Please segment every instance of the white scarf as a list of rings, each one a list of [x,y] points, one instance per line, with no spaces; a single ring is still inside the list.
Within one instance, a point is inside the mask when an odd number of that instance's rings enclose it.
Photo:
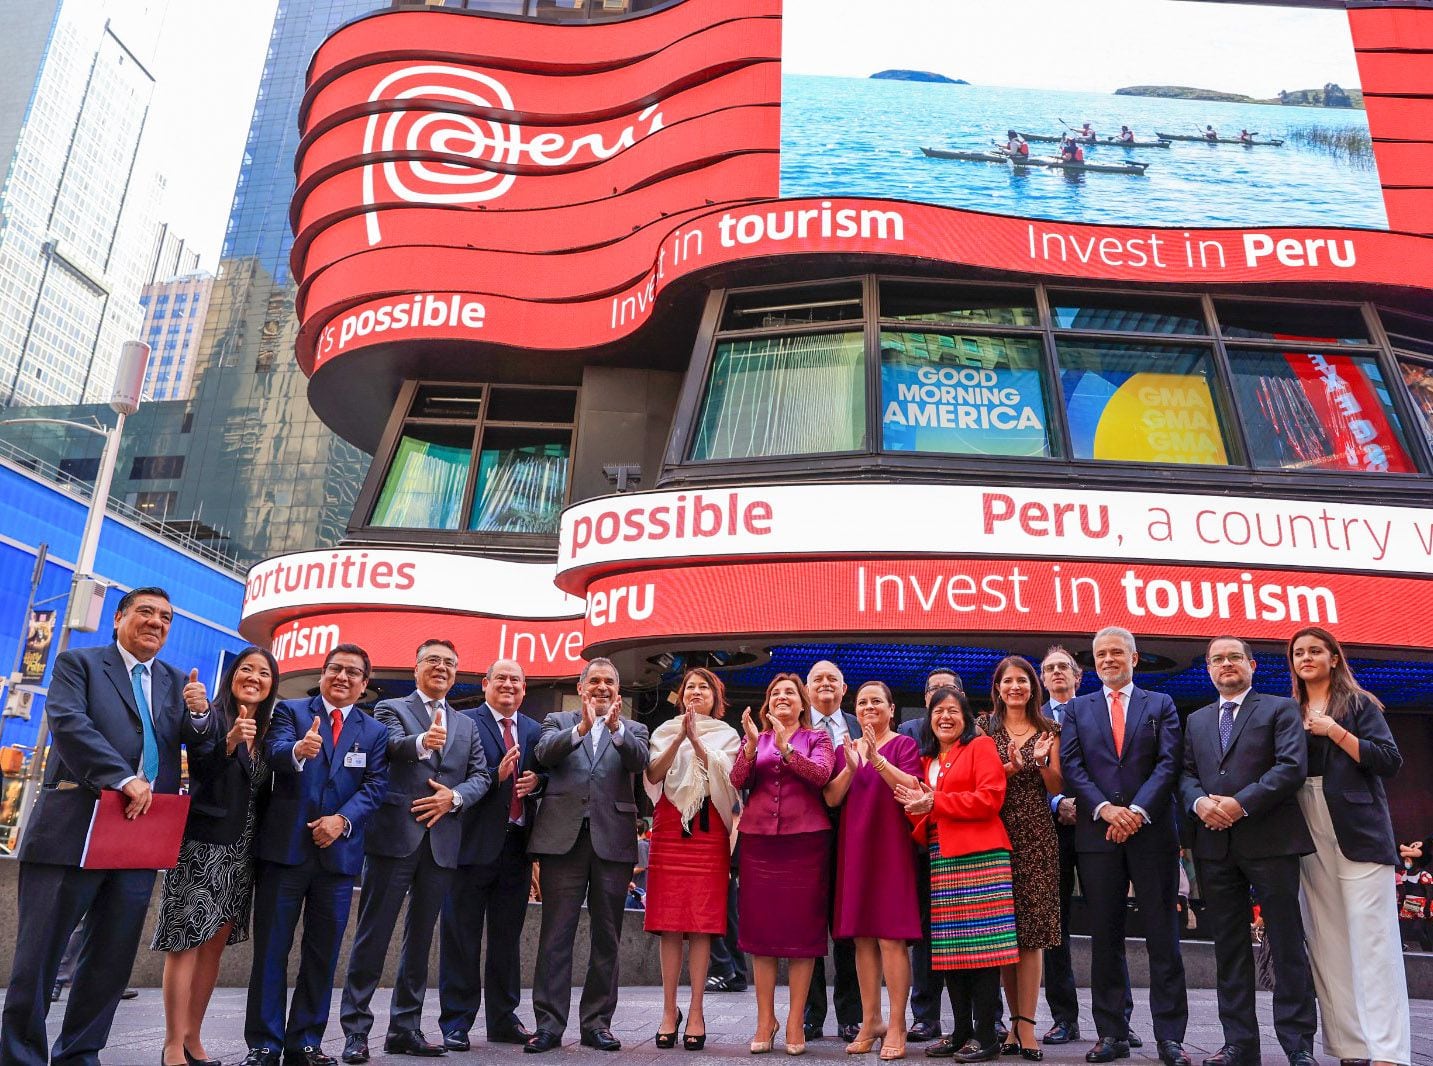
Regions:
[[[707,757],[705,765],[697,758],[683,731],[683,716],[679,715],[659,726],[649,737],[649,761],[656,761],[664,756],[672,745],[677,745],[676,754],[660,786],[643,777],[646,790],[654,802],[663,794],[680,813],[683,829],[689,829],[692,818],[698,813],[704,800],[710,797],[714,809],[730,832],[738,797],[729,777],[740,742],[737,731],[719,719],[698,715],[694,719]]]

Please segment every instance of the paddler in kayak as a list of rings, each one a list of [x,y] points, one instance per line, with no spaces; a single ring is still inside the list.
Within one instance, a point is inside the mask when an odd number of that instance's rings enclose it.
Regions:
[[[1082,147],[1073,136],[1067,136],[1061,144],[1060,149],[1060,158],[1063,163],[1084,163],[1085,155]]]
[[[1207,124],[1204,131],[1203,136],[1207,141],[1214,142],[1218,142],[1218,133],[1212,125]]]
[[[1007,131],[1007,143],[1004,150],[1015,160],[1028,159],[1030,155],[1030,148],[1028,143],[1020,133],[1012,129]]]
[[[1255,135],[1250,133],[1247,129],[1241,129],[1239,136],[1240,142],[1246,144],[1253,144]]]
[[[1092,141],[1097,139],[1097,135],[1096,131],[1090,122],[1086,121],[1082,125],[1081,129],[1075,135],[1081,139]]]
[[[1120,131],[1117,140],[1121,143],[1133,143],[1135,139],[1135,135],[1131,128],[1127,125],[1121,125]]]

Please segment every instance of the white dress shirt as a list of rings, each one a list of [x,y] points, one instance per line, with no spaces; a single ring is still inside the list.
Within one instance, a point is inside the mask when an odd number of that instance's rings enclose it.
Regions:
[[[827,723],[829,722],[829,734],[832,738],[833,748],[839,753],[846,738],[850,735],[843,713],[839,707],[831,715],[825,715],[813,707],[811,710],[812,728],[824,731],[828,731]]]

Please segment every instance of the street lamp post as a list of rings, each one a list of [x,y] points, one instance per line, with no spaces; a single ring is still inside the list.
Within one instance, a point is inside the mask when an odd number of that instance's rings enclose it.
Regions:
[[[100,624],[106,585],[92,575],[126,416],[134,414],[140,405],[150,346],[140,341],[127,341],[122,345],[116,378],[109,404],[118,416],[114,427],[96,426],[56,419],[14,419],[13,422],[57,422],[104,435],[105,443],[87,513],[62,626],[56,642],[56,655],[67,650],[72,632],[95,632]],[[27,772],[20,810],[20,826],[22,831],[39,789],[48,734],[48,714],[42,714],[35,740],[35,752]]]

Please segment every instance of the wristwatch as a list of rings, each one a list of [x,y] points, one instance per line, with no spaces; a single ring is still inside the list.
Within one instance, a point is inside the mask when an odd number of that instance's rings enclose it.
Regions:
[[[462,807],[463,801],[462,795],[454,790],[452,790],[452,809],[456,810]]]

